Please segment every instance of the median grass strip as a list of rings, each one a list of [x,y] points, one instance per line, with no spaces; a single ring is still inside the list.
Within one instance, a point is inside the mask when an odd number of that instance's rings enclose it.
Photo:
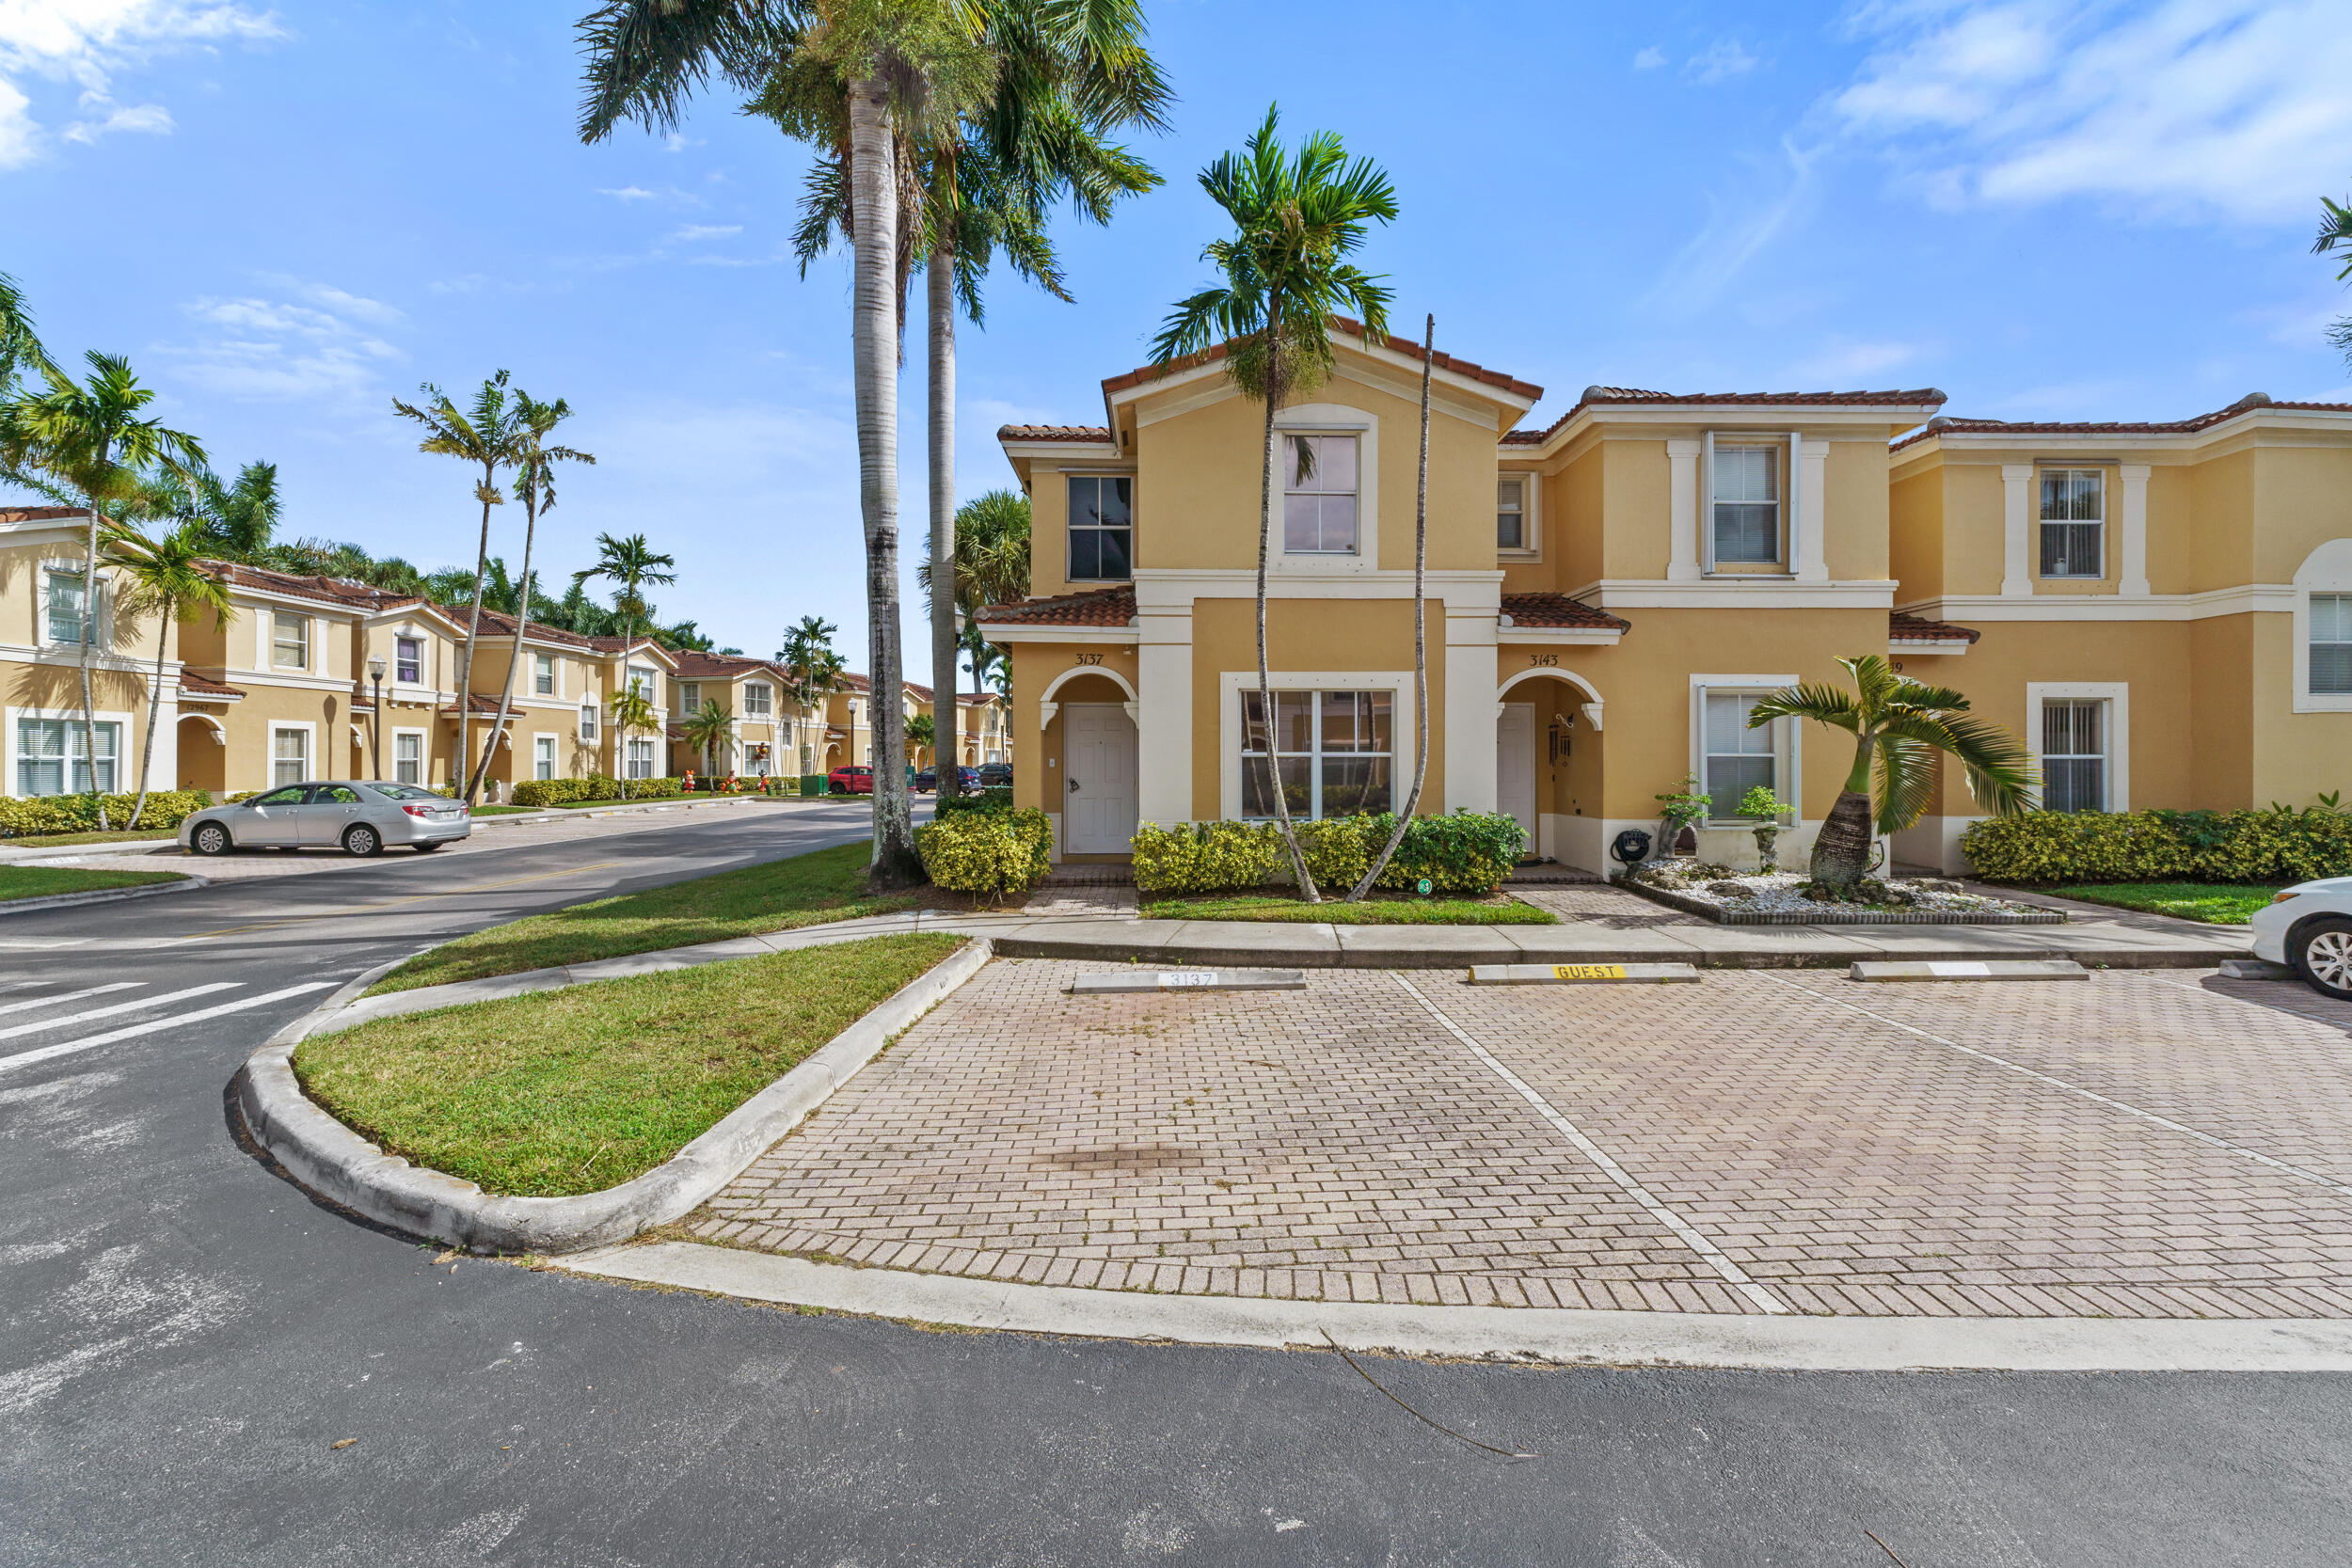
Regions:
[[[129,842],[152,842],[174,839],[177,829],[146,829],[135,831],[91,832],[28,835],[0,839],[0,847],[15,849],[44,849],[87,845]]]
[[[186,880],[184,874],[167,872],[138,872],[72,867],[0,866],[0,902],[109,890],[152,883]]]
[[[2246,924],[2257,911],[2268,904],[2279,888],[2275,885],[2157,882],[2050,887],[2046,892],[2058,896],[2209,924]]]
[[[411,959],[377,982],[371,994],[529,971],[895,911],[915,907],[915,895],[869,893],[865,880],[871,846],[862,842],[557,910],[469,934]]]
[[[1176,896],[1145,901],[1138,911],[1146,919],[1398,925],[1540,925],[1559,923],[1554,914],[1502,895],[1486,897],[1371,899],[1353,905],[1331,900],[1310,906],[1294,895],[1252,894],[1223,896]]]
[[[338,1118],[388,1151],[502,1195],[564,1197],[612,1187],[652,1169],[851,1023],[953,952],[964,939],[940,934],[905,934],[735,960],[373,1022],[302,1041],[292,1063],[307,1093]]]

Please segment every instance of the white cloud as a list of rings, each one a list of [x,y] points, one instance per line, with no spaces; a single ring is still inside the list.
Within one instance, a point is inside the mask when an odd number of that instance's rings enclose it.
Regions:
[[[1760,63],[1759,58],[1735,39],[1724,38],[1716,40],[1706,50],[1686,62],[1682,73],[1686,80],[1700,86],[1712,85],[1751,71]]]
[[[1645,303],[1671,315],[1690,315],[1710,302],[1751,260],[1816,200],[1813,166],[1817,154],[1801,151],[1792,141],[1783,141],[1777,166],[1753,159],[1748,172],[1732,182],[1730,196],[1708,195],[1709,219],[1669,262],[1644,298]]]
[[[2129,14],[2102,0],[1928,0],[1913,5],[1865,7],[1849,24],[1882,45],[1854,82],[1831,99],[1830,109],[1852,134],[1882,143],[1930,199],[1944,205],[1987,202],[2026,204],[2086,196],[2155,216],[2269,223],[2307,217],[2319,193],[2340,188],[2352,169],[2351,28],[2342,0],[2169,0]]]
[[[1921,354],[1917,345],[1906,342],[1832,340],[1816,354],[1795,365],[1792,374],[1798,383],[1831,386],[1842,390],[1884,375],[1916,360]]]
[[[1662,67],[1666,62],[1666,55],[1663,50],[1654,45],[1640,50],[1633,58],[1632,67],[1637,71],[1648,71]]]
[[[115,74],[145,68],[166,54],[188,48],[212,49],[228,42],[263,43],[289,36],[273,12],[253,10],[231,0],[0,0],[0,168],[24,165],[39,154],[43,138],[22,83],[36,78],[77,86],[86,116],[68,124],[63,138],[86,144],[114,131],[168,135],[174,127],[170,113],[159,103],[118,107],[110,92]]]
[[[188,380],[229,396],[262,401],[344,400],[373,394],[381,369],[405,356],[397,347],[370,328],[402,321],[402,313],[391,307],[334,287],[288,278],[269,278],[275,295],[199,298],[183,307],[200,331],[198,341],[162,346]]]
[[[673,241],[693,242],[729,237],[739,234],[742,231],[742,225],[688,225],[675,231],[672,236]]]
[[[656,192],[632,184],[619,188],[601,188],[599,193],[626,202],[653,199],[658,196]]]

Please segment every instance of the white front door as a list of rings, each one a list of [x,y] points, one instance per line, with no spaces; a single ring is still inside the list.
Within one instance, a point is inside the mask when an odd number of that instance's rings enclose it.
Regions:
[[[1527,835],[1527,853],[1535,854],[1538,841],[1535,807],[1535,706],[1531,704],[1504,703],[1497,728],[1497,789],[1498,812],[1514,816]]]
[[[1137,727],[1120,705],[1073,705],[1063,707],[1066,762],[1064,852],[1083,854],[1128,853],[1137,822]]]

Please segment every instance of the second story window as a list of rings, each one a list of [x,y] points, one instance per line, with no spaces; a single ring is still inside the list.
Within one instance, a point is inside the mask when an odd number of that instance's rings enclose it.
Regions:
[[[593,702],[584,702],[580,709],[578,733],[580,741],[594,744],[598,739],[598,709]]]
[[[85,575],[79,571],[51,571],[46,575],[44,610],[48,641],[53,643],[79,644],[89,635],[91,618],[87,612],[87,598]]]
[[[1132,478],[1120,476],[1073,476],[1069,479],[1069,577],[1072,581],[1125,581],[1132,576]]]
[[[689,682],[679,684],[679,697],[681,711],[690,713],[699,708],[701,705],[701,688],[699,683]]]
[[[1341,435],[1308,435],[1283,436],[1283,550],[1292,554],[1353,554],[1358,547],[1358,449],[1356,436]]]
[[[308,668],[309,619],[303,615],[276,610],[273,615],[271,657],[273,665],[279,668],[301,670]]]
[[[1504,551],[1523,551],[1531,548],[1526,515],[1526,496],[1527,479],[1523,476],[1503,476],[1499,483],[1497,526],[1497,547]]]
[[[1713,449],[1710,545],[1715,569],[1771,568],[1780,562],[1781,515],[1777,448],[1716,444]]]
[[[2045,578],[2098,578],[2104,577],[2103,546],[2103,475],[2099,469],[2043,469],[2040,475],[2040,574]]]
[[[772,716],[771,688],[764,683],[754,682],[746,684],[743,694],[744,712],[748,718],[767,719]]]
[[[417,685],[421,679],[421,639],[410,637],[397,637],[395,641],[395,681]]]
[[[628,673],[628,687],[630,690],[650,700],[656,689],[656,678],[654,670],[642,667],[633,667]]]
[[[555,667],[552,656],[543,653],[534,655],[533,690],[535,695],[551,696],[556,694]]]
[[[2309,671],[2310,691],[2315,695],[2352,694],[2352,593],[2313,593],[2310,600]]]

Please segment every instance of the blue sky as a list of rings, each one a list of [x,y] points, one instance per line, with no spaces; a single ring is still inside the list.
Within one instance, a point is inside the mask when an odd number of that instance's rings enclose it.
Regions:
[[[1369,246],[1409,324],[1434,309],[1442,347],[1546,387],[1545,421],[1594,382],[1690,391],[1940,386],[1954,414],[2014,418],[2175,419],[2261,390],[2279,398],[2352,399],[2324,325],[2352,304],[2308,245],[2320,197],[2352,187],[2352,34],[2342,1],[1865,0],[1848,5],[1468,6],[1151,0],[1152,40],[1180,96],[1173,133],[1140,148],[1168,179],[1105,230],[1062,226],[1074,306],[997,278],[985,329],[962,335],[959,494],[1011,482],[992,434],[1005,420],[1100,420],[1099,378],[1135,366],[1169,303],[1205,280],[1197,253],[1219,225],[1194,175],[1279,100],[1290,132],[1328,127],[1392,172],[1404,215]],[[798,274],[785,252],[803,158],[714,93],[679,136],[580,145],[570,7],[337,0],[0,0],[0,266],[27,286],[53,351],[123,351],[226,471],[257,456],[280,464],[292,533],[344,538],[431,566],[470,559],[477,511],[458,465],[421,455],[388,404],[429,378],[455,390],[503,366],[532,393],[573,403],[572,439],[602,461],[567,475],[542,547],[549,579],[587,562],[596,531],[645,531],[680,562],[660,606],[752,652],[772,651],[787,620],[822,613],[862,662],[864,616],[850,388],[846,258]],[[902,498],[913,544],[925,517],[919,341],[902,388]],[[926,661],[910,593],[910,672]],[[499,521],[518,558],[519,508]]]

